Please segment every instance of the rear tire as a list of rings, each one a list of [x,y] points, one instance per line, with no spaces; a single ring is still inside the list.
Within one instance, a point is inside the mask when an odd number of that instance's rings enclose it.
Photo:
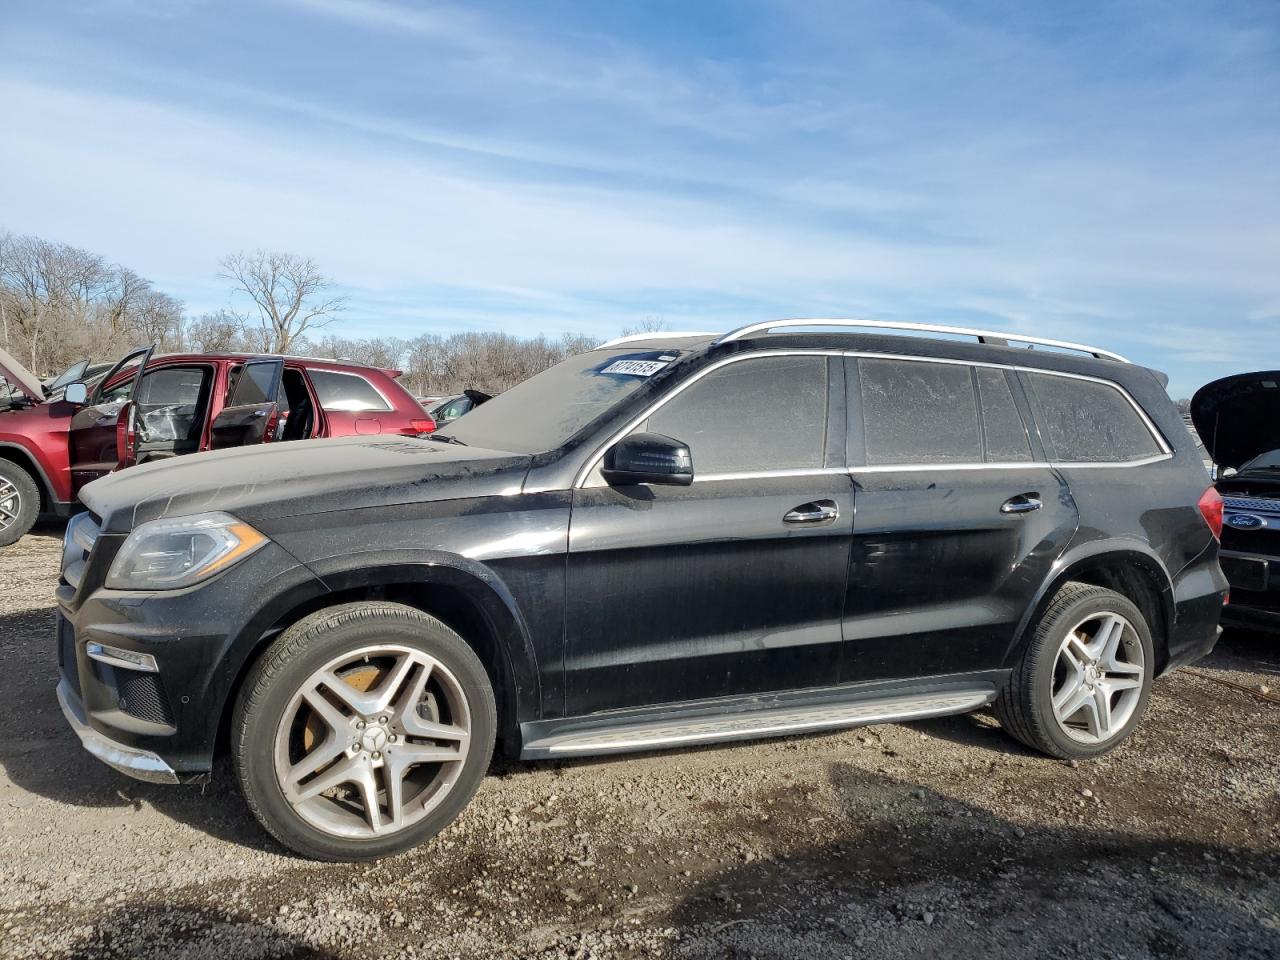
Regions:
[[[400,853],[428,840],[455,819],[473,795],[487,769],[493,750],[497,720],[494,694],[483,664],[464,640],[441,621],[417,609],[394,603],[369,601],[341,605],[315,613],[289,628],[268,648],[247,676],[232,719],[232,757],[243,794],[257,819],[283,845],[308,858],[330,861],[372,860]]]
[[[16,542],[32,528],[38,515],[41,500],[39,488],[34,479],[26,469],[10,460],[0,458],[0,546],[7,546]]]
[[[1059,590],[1033,628],[1031,637],[993,707],[1004,730],[1024,744],[1056,758],[1085,759],[1108,753],[1130,735],[1146,709],[1156,662],[1150,630],[1140,610],[1123,594],[1101,587],[1070,581]]]

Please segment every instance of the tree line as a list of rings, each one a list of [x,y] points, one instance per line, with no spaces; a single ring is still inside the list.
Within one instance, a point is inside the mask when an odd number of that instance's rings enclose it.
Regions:
[[[52,376],[86,356],[99,363],[114,360],[131,346],[154,343],[164,352],[270,352],[350,360],[403,371],[402,383],[416,394],[450,394],[469,387],[496,394],[573,354],[598,345],[594,338],[572,334],[523,338],[502,332],[426,333],[410,338],[386,337],[349,338],[322,332],[347,305],[313,259],[292,254],[262,251],[234,253],[221,261],[219,275],[246,309],[227,308],[195,317],[186,316],[182,303],[133,271],[88,250],[36,237],[0,233],[0,346],[39,376]],[[661,321],[649,320],[640,329],[663,329]]]

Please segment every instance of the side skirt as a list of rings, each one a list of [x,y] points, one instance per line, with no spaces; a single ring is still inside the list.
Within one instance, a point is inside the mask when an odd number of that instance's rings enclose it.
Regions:
[[[884,683],[850,685],[786,693],[698,701],[521,724],[522,758],[531,759],[614,754],[787,735],[889,722],[916,720],[975,711],[993,701],[1008,671],[988,672]]]

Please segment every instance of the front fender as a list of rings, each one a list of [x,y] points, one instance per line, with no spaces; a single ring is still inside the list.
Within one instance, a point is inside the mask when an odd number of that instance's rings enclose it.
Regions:
[[[541,688],[538,664],[529,626],[515,598],[503,580],[489,567],[477,561],[450,552],[426,549],[365,550],[311,562],[307,565],[331,593],[394,586],[434,586],[457,590],[469,600],[490,625],[510,674],[518,723],[541,715]]]

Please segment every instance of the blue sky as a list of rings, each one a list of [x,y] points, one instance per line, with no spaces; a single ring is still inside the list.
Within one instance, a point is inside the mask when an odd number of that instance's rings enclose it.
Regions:
[[[9,3],[0,15],[0,228],[79,244],[132,267],[201,313],[229,303],[216,261],[230,251],[266,247],[313,255],[351,297],[337,332],[353,335],[477,329],[606,335],[651,316],[675,329],[718,329],[773,316],[854,316],[967,323],[1098,343],[1170,372],[1175,395],[1230,371],[1280,365],[1280,4],[1257,3],[1087,2],[572,2],[414,3],[407,0],[287,0],[258,4],[182,0]]]

